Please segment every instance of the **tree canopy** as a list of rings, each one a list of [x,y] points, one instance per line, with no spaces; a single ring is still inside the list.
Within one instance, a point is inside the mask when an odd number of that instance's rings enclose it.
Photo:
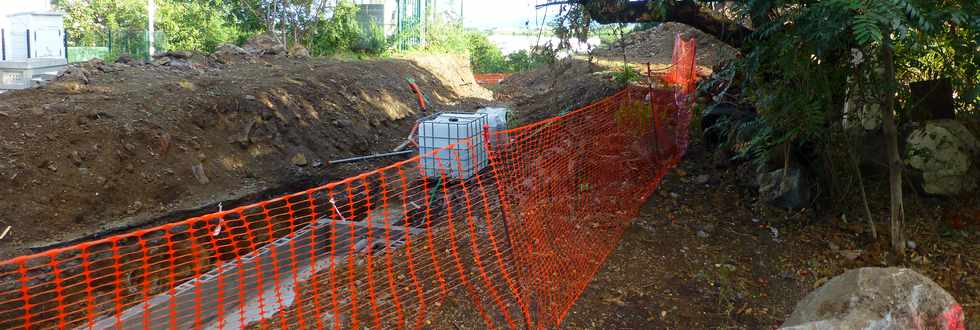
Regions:
[[[746,124],[754,127],[750,143],[741,149],[749,157],[764,162],[775,149],[790,145],[815,145],[822,158],[831,159],[837,151],[853,149],[853,142],[846,138],[842,121],[856,113],[847,113],[845,104],[858,102],[858,107],[881,109],[892,191],[892,245],[899,254],[903,253],[902,161],[898,151],[896,121],[907,119],[918,100],[911,99],[909,83],[944,77],[952,81],[956,111],[962,116],[977,118],[980,114],[980,76],[976,67],[980,61],[980,3],[974,0],[820,0],[816,1],[766,0],[716,1],[704,0],[573,0],[552,3],[572,7],[566,10],[565,29],[573,31],[593,21],[604,23],[667,21],[685,23],[712,35],[741,50],[742,56],[717,77],[742,77],[739,101],[759,111],[759,119]]]

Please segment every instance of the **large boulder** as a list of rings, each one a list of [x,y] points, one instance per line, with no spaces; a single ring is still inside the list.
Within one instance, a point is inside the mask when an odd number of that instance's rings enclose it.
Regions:
[[[115,63],[120,64],[131,65],[136,64],[137,60],[133,59],[131,55],[127,53],[121,53],[117,58],[115,62]]]
[[[733,132],[732,130],[744,124],[753,120],[757,117],[756,113],[750,109],[741,109],[737,105],[729,103],[721,103],[710,106],[703,112],[701,120],[701,125],[704,143],[709,148],[714,148],[728,142],[730,135],[734,134],[733,138],[742,138],[746,134],[749,141],[755,132]],[[732,144],[737,144],[744,141],[732,141]]]
[[[243,46],[244,49],[250,53],[257,55],[287,55],[287,48],[273,35],[270,33],[263,33],[250,38]]]
[[[809,206],[812,188],[808,179],[801,169],[790,166],[787,172],[781,169],[766,173],[762,173],[758,175],[757,180],[760,197],[764,198],[770,205],[785,209],[801,209]]]
[[[302,58],[307,58],[311,56],[310,52],[307,48],[302,46],[303,45],[296,44],[290,48],[289,53],[290,56]]]
[[[904,152],[908,166],[913,170],[914,181],[920,184],[923,191],[933,195],[957,195],[967,193],[976,189],[980,178],[980,145],[972,132],[959,122],[947,119],[929,121],[911,131],[907,137]]]
[[[790,330],[871,329],[934,329],[965,330],[965,322],[962,308],[951,295],[930,279],[910,269],[898,268],[862,268],[849,271],[832,279],[799,302],[791,315],[781,329]]]
[[[226,64],[245,62],[249,61],[254,55],[243,48],[232,44],[222,44],[217,46],[215,50],[211,55],[212,59],[219,63]]]
[[[178,67],[187,67],[191,66],[203,68],[208,66],[208,60],[205,55],[197,52],[189,51],[168,51],[153,55],[153,63],[157,65],[162,65]]]
[[[89,84],[89,71],[79,66],[69,66],[56,77],[55,81],[74,82],[85,84]]]

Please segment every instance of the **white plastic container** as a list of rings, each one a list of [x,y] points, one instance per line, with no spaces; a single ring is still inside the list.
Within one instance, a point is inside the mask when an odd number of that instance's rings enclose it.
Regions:
[[[489,107],[478,110],[477,113],[486,114],[488,119],[490,138],[491,145],[496,145],[507,142],[506,136],[498,134],[495,132],[508,130],[507,121],[507,116],[510,111],[508,108],[498,107]]]
[[[483,139],[483,127],[488,125],[488,115],[483,113],[446,113],[436,113],[419,121],[418,135],[419,145],[419,153],[426,175],[435,178],[440,178],[444,175],[448,178],[466,180],[487,166],[488,160]]]

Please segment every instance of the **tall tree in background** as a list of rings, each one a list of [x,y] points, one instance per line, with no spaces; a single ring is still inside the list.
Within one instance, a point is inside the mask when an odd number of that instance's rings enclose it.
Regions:
[[[191,50],[210,52],[219,44],[239,41],[254,32],[238,22],[237,18],[232,14],[237,4],[234,0],[212,0],[208,1],[196,0],[157,0],[158,16],[156,27],[164,32],[169,46],[174,49]]]
[[[80,46],[102,46],[112,33],[118,33],[126,31],[144,31],[147,23],[146,14],[146,1],[142,0],[57,0],[53,3],[55,8],[65,12],[65,27],[73,44]]]
[[[289,46],[297,42],[303,44],[308,42],[319,25],[323,22],[325,17],[343,0],[239,0],[239,4],[247,13],[252,15],[263,26],[265,31],[271,32],[284,44]]]
[[[904,168],[898,149],[896,113],[909,109],[907,100],[896,98],[906,83],[919,78],[913,66],[939,65],[953,79],[958,97],[955,101],[961,110],[975,112],[980,101],[979,76],[976,69],[980,39],[980,4],[974,0],[830,0],[814,1],[758,0],[726,1],[726,11],[717,11],[719,1],[673,0],[573,0],[550,3],[545,5],[572,5],[565,13],[578,13],[577,7],[587,13],[589,19],[564,19],[568,23],[596,21],[601,23],[674,21],[691,25],[741,50],[744,56],[736,66],[746,77],[745,97],[757,106],[767,129],[756,134],[752,141],[763,156],[768,150],[794,142],[814,143],[829,151],[831,130],[838,129],[844,116],[842,108],[848,96],[849,82],[858,83],[868,94],[876,96],[873,101],[880,110],[886,143],[891,191],[891,246],[897,255],[904,256],[905,246],[902,176]],[[948,60],[935,64],[915,60],[932,57],[924,54],[939,54]],[[849,62],[852,53],[861,54],[865,62],[855,69]]]
[[[241,24],[249,19],[236,14],[240,12],[237,0],[155,0],[158,7],[155,28],[164,32],[165,44],[175,49],[210,51],[219,43],[233,42],[255,31],[255,25]],[[122,35],[135,36],[141,39],[146,30],[147,18],[147,2],[143,0],[55,0],[55,8],[66,12],[65,23],[71,45],[79,46],[106,46],[114,36],[118,39]]]

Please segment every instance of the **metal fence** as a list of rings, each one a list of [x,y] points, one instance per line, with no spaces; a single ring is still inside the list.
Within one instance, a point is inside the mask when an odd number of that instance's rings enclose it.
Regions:
[[[94,37],[89,36],[86,42],[72,41],[72,36],[66,37],[66,47],[67,59],[69,63],[84,62],[95,58],[107,61],[113,61],[123,54],[127,54],[134,59],[150,60],[148,31],[142,30],[116,30],[114,31],[107,31],[103,34],[99,34]],[[165,31],[155,31],[154,46],[158,52],[169,50]]]

